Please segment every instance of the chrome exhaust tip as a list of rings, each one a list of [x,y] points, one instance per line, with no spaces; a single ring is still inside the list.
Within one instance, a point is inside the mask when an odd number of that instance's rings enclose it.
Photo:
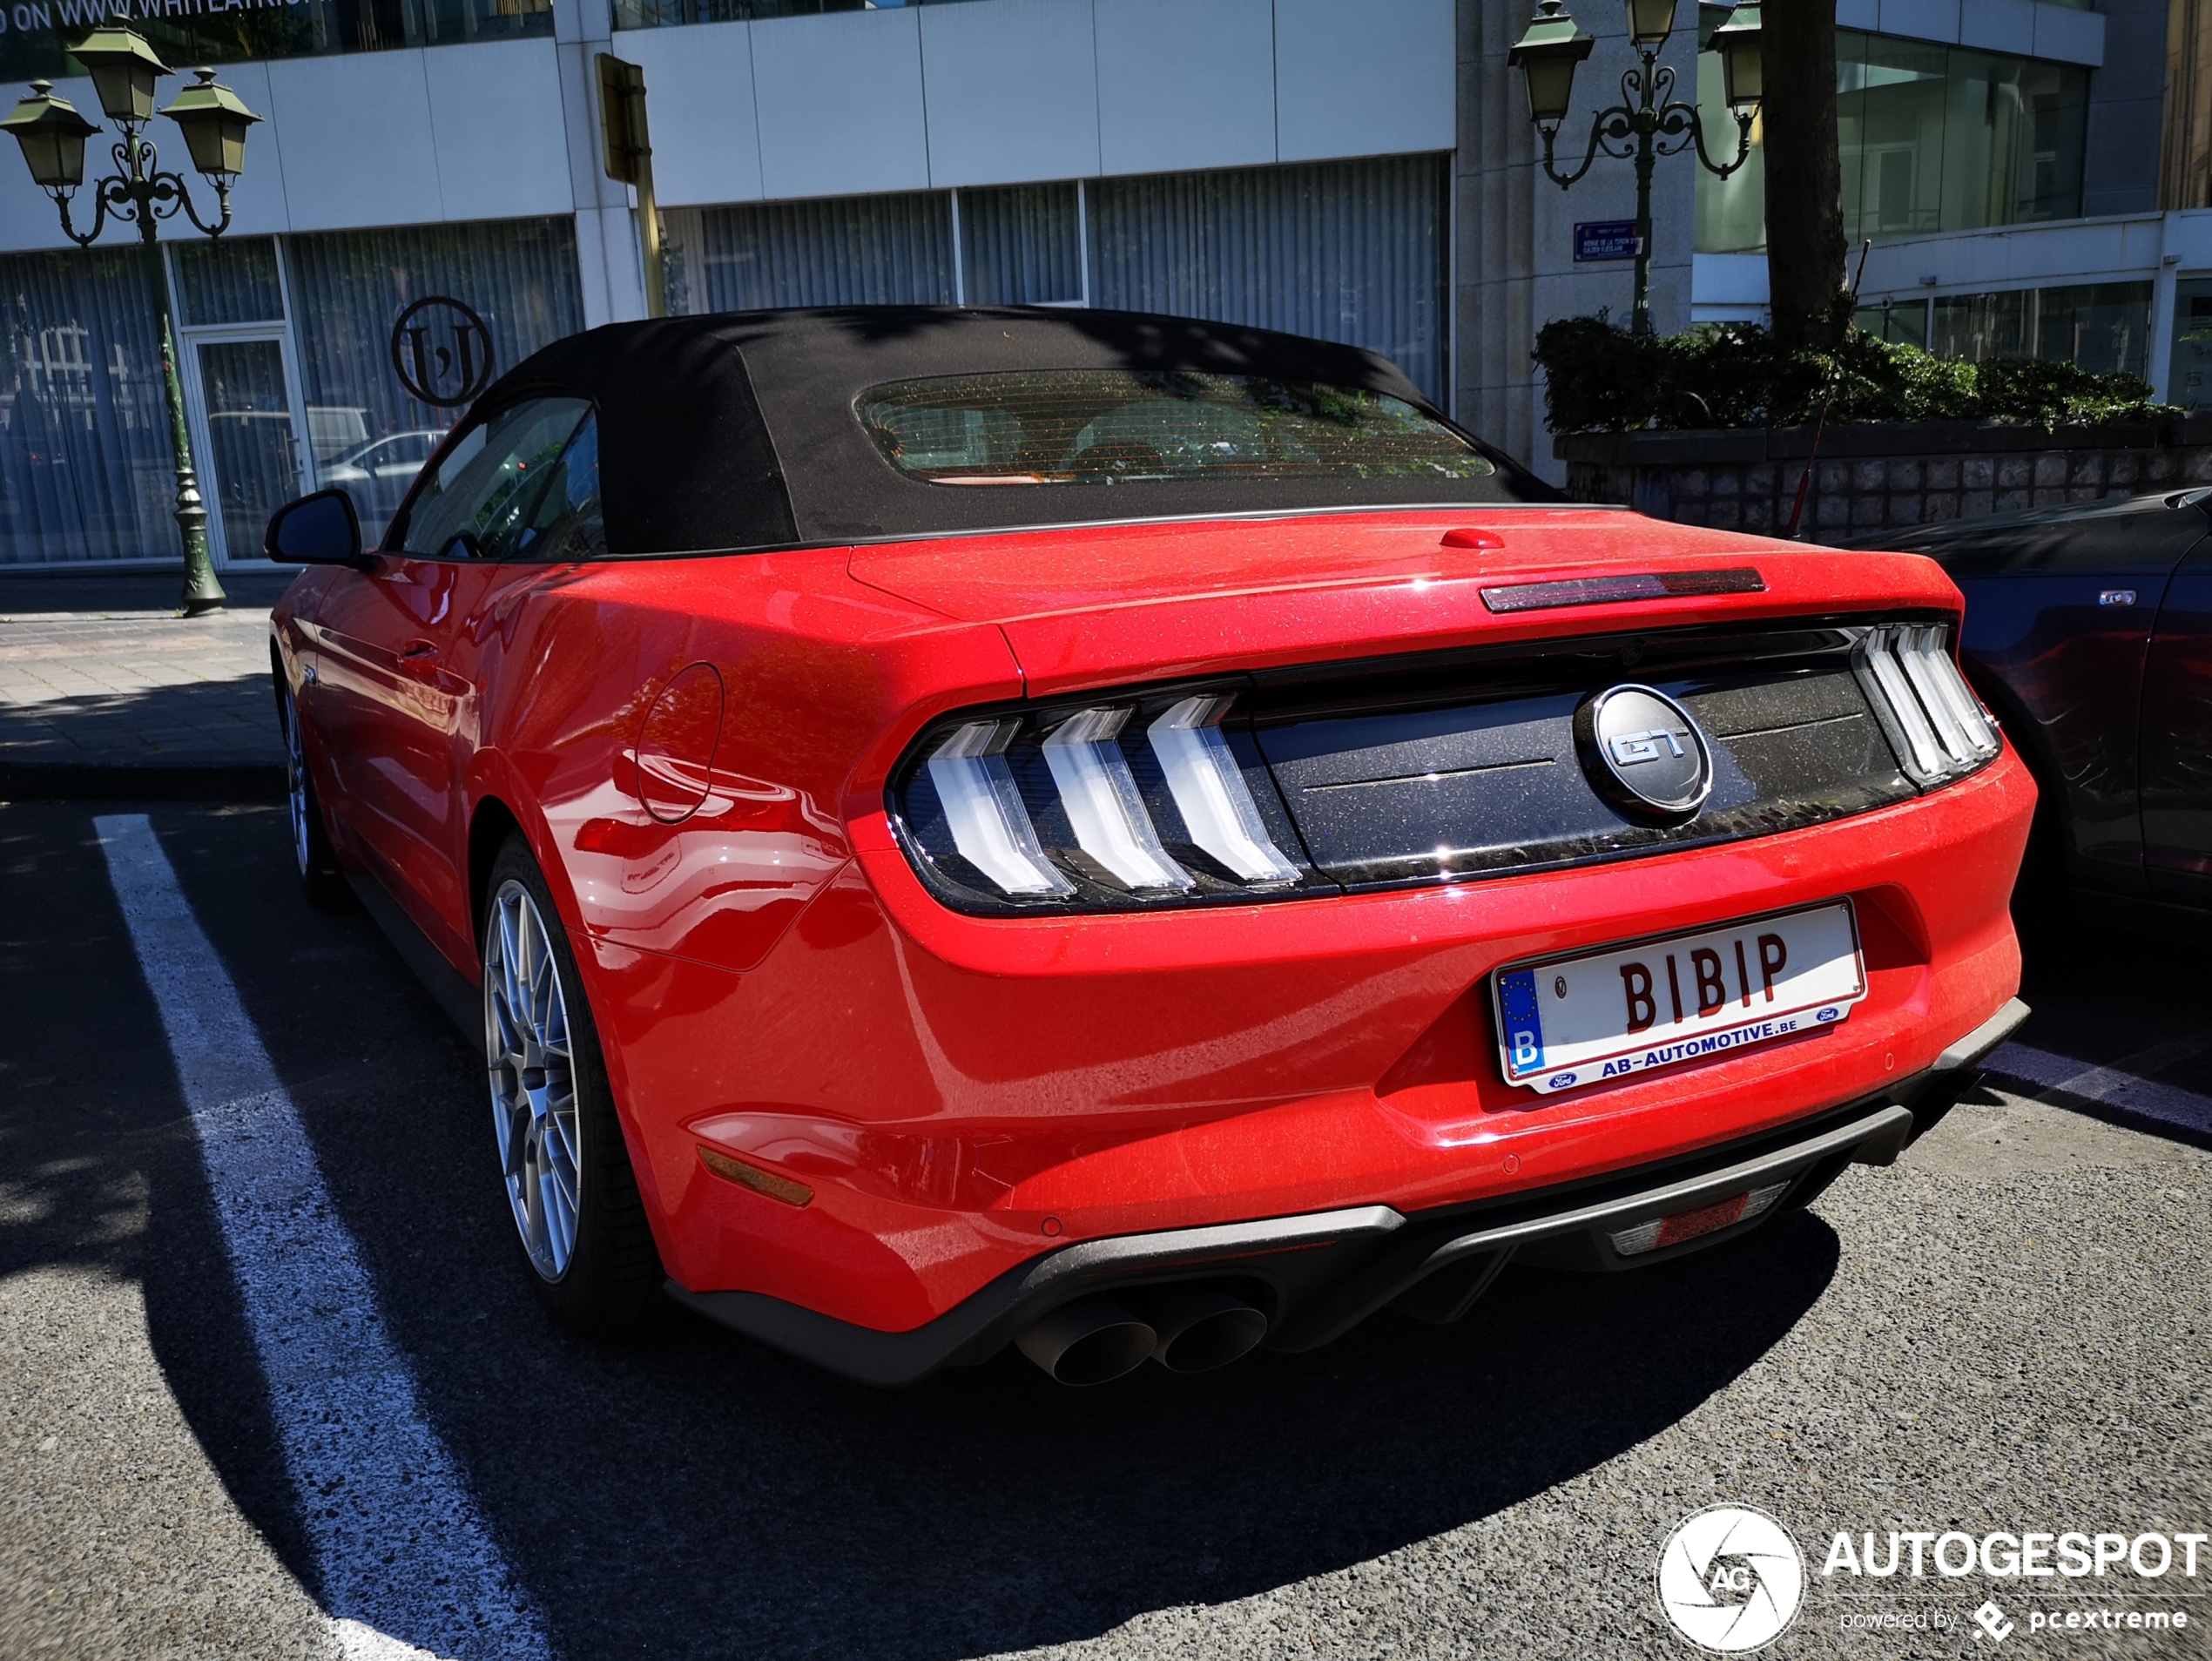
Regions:
[[[1095,1295],[1059,1307],[1018,1335],[1015,1341],[1021,1351],[1056,1381],[1071,1387],[1105,1383],[1134,1369],[1154,1353],[1157,1339],[1153,1328],[1114,1300]]]

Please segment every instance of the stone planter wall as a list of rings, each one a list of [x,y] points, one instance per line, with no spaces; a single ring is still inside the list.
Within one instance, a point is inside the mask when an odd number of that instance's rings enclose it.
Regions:
[[[1834,544],[1890,526],[1912,525],[2080,500],[2212,483],[2212,415],[2165,423],[2075,429],[2052,434],[2012,426],[1966,422],[1836,425],[1824,434],[1800,530],[1809,539]],[[1570,435],[1554,440],[1554,454],[1568,463],[1567,493],[1581,500],[1620,503],[1675,522],[1779,535],[1787,523],[1812,436],[1810,428]]]

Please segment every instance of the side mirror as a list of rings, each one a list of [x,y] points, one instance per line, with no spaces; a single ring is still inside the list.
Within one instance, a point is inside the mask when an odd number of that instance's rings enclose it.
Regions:
[[[365,558],[357,513],[350,498],[342,490],[321,490],[294,500],[277,510],[269,520],[264,540],[265,553],[271,560],[310,564],[358,564]]]

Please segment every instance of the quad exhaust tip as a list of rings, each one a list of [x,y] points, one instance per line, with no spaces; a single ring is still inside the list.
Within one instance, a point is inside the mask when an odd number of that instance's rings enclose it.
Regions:
[[[1101,1384],[1120,1377],[1151,1358],[1175,1373],[1196,1373],[1224,1366],[1248,1353],[1265,1334],[1268,1318],[1258,1309],[1218,1287],[1197,1284],[1173,1284],[1133,1291],[1124,1300],[1094,1294],[1057,1307],[1017,1336],[1016,1344],[1024,1354],[1057,1381],[1072,1387]]]
[[[1151,1357],[1174,1373],[1197,1373],[1224,1366],[1242,1357],[1259,1342],[1268,1326],[1266,1316],[1258,1309],[1218,1287],[1185,1282],[1150,1289],[1139,1303],[1157,1334]]]

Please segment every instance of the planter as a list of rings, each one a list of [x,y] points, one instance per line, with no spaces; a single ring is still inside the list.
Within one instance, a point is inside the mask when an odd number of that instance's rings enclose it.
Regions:
[[[2064,429],[2052,434],[2025,427],[1970,421],[1831,425],[1823,436],[1801,525],[1809,539],[1832,544],[1890,526],[1913,525],[2068,502],[2212,483],[2212,414],[2158,422]],[[1787,523],[1812,438],[1810,427],[1566,435],[1554,440],[1554,455],[1568,464],[1567,493],[1579,500],[1618,503],[1674,522],[1778,535]]]

